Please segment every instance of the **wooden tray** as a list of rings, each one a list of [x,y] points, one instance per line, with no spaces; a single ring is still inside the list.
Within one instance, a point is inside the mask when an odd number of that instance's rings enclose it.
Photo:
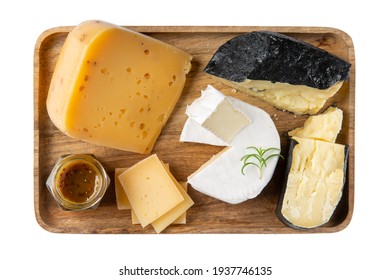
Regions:
[[[200,91],[210,84],[224,93],[260,107],[271,115],[281,136],[282,154],[287,154],[287,142],[286,131],[301,126],[307,117],[280,111],[260,100],[237,92],[203,73],[203,69],[217,48],[229,39],[242,33],[258,30],[267,30],[279,32],[301,39],[326,50],[352,63],[349,81],[344,84],[339,93],[329,100],[324,108],[335,104],[344,111],[343,127],[336,142],[350,146],[347,178],[341,202],[329,222],[322,227],[310,230],[301,231],[289,228],[279,221],[275,213],[284,175],[285,161],[280,160],[272,180],[258,197],[237,205],[227,204],[202,194],[189,187],[189,193],[196,204],[187,212],[187,225],[171,225],[163,233],[303,233],[336,232],[345,228],[351,220],[354,200],[354,144],[355,96],[355,61],[353,44],[351,38],[340,30],[328,28],[299,27],[128,27],[171,44],[193,55],[192,69],[188,77],[183,93],[176,107],[158,139],[153,152],[170,165],[173,174],[179,181],[183,181],[202,164],[223,148],[193,143],[179,143],[179,137],[186,118],[185,107],[200,95]],[[57,205],[46,188],[45,182],[56,160],[63,154],[76,153],[92,153],[101,161],[113,182],[114,168],[131,166],[146,156],[93,145],[72,139],[60,132],[52,123],[48,116],[45,103],[52,74],[58,55],[66,37],[72,27],[59,27],[45,31],[38,39],[35,47],[34,64],[34,204],[37,221],[45,229],[51,232],[68,233],[155,233],[151,226],[143,228],[139,225],[131,225],[130,211],[119,211],[116,207],[114,187],[112,183],[97,210],[81,212],[62,211]]]

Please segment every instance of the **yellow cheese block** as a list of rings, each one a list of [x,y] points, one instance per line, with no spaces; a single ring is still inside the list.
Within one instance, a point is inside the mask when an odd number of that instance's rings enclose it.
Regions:
[[[177,219],[172,222],[172,224],[186,224],[186,211],[184,211]],[[140,223],[133,210],[131,213],[132,224],[140,224]],[[152,223],[152,225],[158,227],[161,223],[156,222],[161,219],[163,219],[166,221],[167,221],[166,217],[165,220],[164,218],[167,214],[165,214],[157,220]],[[184,190],[186,193],[187,191],[187,186],[186,182],[179,182],[179,183]],[[179,212],[177,209],[180,204],[179,205],[172,209],[171,212],[174,209]],[[182,201],[181,203],[183,203]]]
[[[176,206],[185,199],[175,183],[167,172],[164,166],[155,154],[154,154],[136,164],[118,176],[118,178],[124,189],[132,209],[143,227],[144,227],[161,217]]]
[[[47,103],[48,114],[55,125],[66,134],[74,138],[101,145],[139,153],[150,153],[163,127],[170,115],[182,92],[187,74],[191,67],[191,56],[183,51],[163,42],[125,28],[99,21],[87,21],[77,26],[69,33],[59,56],[52,78],[48,94]]]

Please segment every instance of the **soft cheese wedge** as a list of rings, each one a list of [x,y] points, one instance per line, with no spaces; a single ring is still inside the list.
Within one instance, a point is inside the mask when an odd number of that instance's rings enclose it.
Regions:
[[[77,26],[69,33],[60,53],[52,78],[47,99],[47,108],[49,116],[57,128],[69,136],[81,140],[96,144],[133,152],[146,154],[151,152],[163,126],[167,121],[182,92],[187,74],[191,67],[191,56],[183,51],[168,44],[132,30],[100,21],[86,21]]]
[[[180,140],[184,142],[194,142],[213,145],[228,146],[201,166],[198,170],[188,177],[188,182],[195,189],[205,194],[228,203],[236,204],[255,197],[261,192],[271,179],[278,161],[278,157],[274,157],[269,160],[262,176],[259,176],[259,169],[254,166],[249,166],[245,171],[245,176],[240,172],[243,165],[241,158],[247,154],[247,147],[252,146],[256,146],[264,148],[275,148],[280,149],[280,140],[279,135],[273,122],[269,115],[264,111],[256,107],[234,98],[230,97],[226,97],[234,107],[248,118],[251,121],[237,133],[228,145],[217,136],[201,125],[195,120],[189,117],[185,124],[181,134]],[[194,102],[195,106],[199,106],[199,102],[203,102],[222,94],[211,86],[209,86],[202,92],[202,96]],[[229,124],[221,120],[220,127],[227,127]],[[186,112],[192,112],[192,103]]]
[[[211,134],[216,136],[226,143],[226,145],[229,145],[234,137],[245,127],[251,123],[251,120],[245,114],[232,104],[232,102],[223,94],[211,87],[206,90],[206,95],[203,91],[201,97],[193,102],[187,109],[186,113],[191,119],[195,121],[203,127],[209,130]],[[213,92],[213,94],[207,94],[209,92]]]

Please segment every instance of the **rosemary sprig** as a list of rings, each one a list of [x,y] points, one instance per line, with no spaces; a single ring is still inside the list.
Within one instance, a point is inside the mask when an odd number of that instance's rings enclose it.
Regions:
[[[280,149],[276,148],[266,148],[268,149],[259,148],[252,146],[250,146],[245,149],[251,149],[255,150],[255,152],[243,156],[239,161],[243,161],[243,165],[241,169],[241,172],[244,176],[244,170],[247,166],[252,165],[254,165],[258,167],[260,172],[259,178],[262,178],[263,172],[263,168],[267,166],[267,161],[271,158],[277,156],[282,157],[280,158],[284,159],[284,157],[278,153],[271,154],[266,157],[265,156],[267,152],[274,150],[280,151]],[[249,160],[253,158],[255,162]]]

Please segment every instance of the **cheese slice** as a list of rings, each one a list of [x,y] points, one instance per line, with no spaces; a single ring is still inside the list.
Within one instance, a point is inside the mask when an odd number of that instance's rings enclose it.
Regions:
[[[280,139],[279,134],[272,120],[268,114],[261,109],[239,100],[231,97],[227,97],[233,106],[245,114],[252,122],[241,130],[233,139],[230,145],[201,166],[199,169],[188,177],[188,183],[195,189],[205,194],[228,203],[236,204],[255,197],[261,192],[271,179],[278,161],[278,157],[273,157],[267,162],[267,166],[264,170],[262,176],[259,175],[259,168],[249,165],[245,170],[245,176],[240,172],[243,165],[241,158],[248,153],[247,147],[251,146],[255,146],[263,148],[273,148],[280,149]],[[185,124],[181,134],[180,140],[184,142],[195,142],[213,145],[222,143],[218,141],[218,137],[211,133],[197,122],[189,118]],[[211,95],[215,94],[215,89],[210,90],[210,85],[203,93],[203,95]],[[226,126],[226,123],[221,123],[220,126]]]
[[[194,203],[182,186],[179,184],[170,172],[168,168],[165,165],[166,172],[167,172],[181,194],[183,196],[184,200],[182,201],[177,205],[162,216],[157,219],[151,223],[151,224],[158,234],[175,221],[187,211]]]
[[[127,210],[131,209],[131,206],[123,187],[118,177],[129,168],[116,168],[115,171],[115,192],[117,207],[118,210]]]
[[[307,138],[316,139],[320,140],[335,143],[337,136],[340,131],[342,126],[343,114],[342,110],[338,108],[333,107],[329,107],[325,112],[319,115],[311,116],[306,120],[303,127],[295,129],[287,133],[290,136],[294,136],[303,138]]]
[[[230,144],[233,138],[245,127],[251,123],[251,120],[241,111],[235,107],[229,99],[220,92],[209,85],[206,90],[207,93],[212,92],[214,94],[205,94],[202,90],[202,96],[196,100],[187,108],[186,113],[189,117],[218,137],[225,143]]]
[[[169,214],[170,212],[174,212],[174,209],[179,212],[180,210],[177,209],[181,207],[177,207],[184,202],[184,201],[174,208],[165,214],[157,220],[152,223],[152,224],[155,229],[162,225],[161,221],[163,221],[168,224],[169,224],[168,219],[166,218]],[[184,211],[178,218],[171,223],[172,224],[186,224],[186,211]],[[140,224],[140,223],[134,212],[135,211],[131,211],[132,224]],[[179,182],[179,183],[185,192],[187,192],[187,183],[185,182]],[[185,203],[188,203],[189,199],[188,201]],[[182,196],[185,198],[187,197]]]
[[[281,212],[284,218],[292,224],[299,227],[306,228],[311,228],[323,225],[328,222],[336,207],[341,197],[344,183],[345,161],[345,146],[338,144],[326,142],[318,140],[293,137],[299,143],[293,148],[293,153],[291,167],[288,176],[286,189],[284,194]]]
[[[124,172],[130,168],[116,168],[115,171],[115,191],[117,207],[118,210],[130,210],[131,206],[123,187],[118,177]],[[169,167],[169,164],[164,164]],[[139,222],[137,218],[137,222],[139,225]]]
[[[143,227],[144,227],[161,217],[185,199],[175,183],[167,172],[164,166],[155,154],[154,154],[132,166],[118,177],[118,178],[122,185],[129,200],[132,209]]]
[[[47,108],[49,116],[57,128],[69,136],[81,140],[96,144],[138,153],[150,153],[164,125],[168,119],[183,90],[187,74],[191,67],[191,56],[183,51],[165,43],[135,31],[100,21],[88,21],[80,24],[69,33],[60,54],[52,77],[47,99]]]

